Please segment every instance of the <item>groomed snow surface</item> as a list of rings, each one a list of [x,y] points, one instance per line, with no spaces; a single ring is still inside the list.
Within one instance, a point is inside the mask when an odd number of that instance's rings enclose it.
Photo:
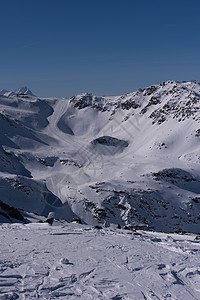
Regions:
[[[200,299],[200,244],[195,234],[170,234],[142,231],[134,232],[130,230],[111,228],[96,229],[87,225],[58,223],[53,225],[35,223],[25,224],[2,224],[0,228],[1,242],[0,247],[1,251],[0,262],[0,299],[81,299],[85,300],[92,299],[107,299],[118,300],[122,299],[137,300],[155,300],[159,299],[180,300],[187,300]]]

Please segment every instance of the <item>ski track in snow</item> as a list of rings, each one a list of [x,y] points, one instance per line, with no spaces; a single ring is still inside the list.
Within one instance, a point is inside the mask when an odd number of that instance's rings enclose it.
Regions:
[[[47,224],[32,223],[27,225],[17,224],[2,224],[0,228],[1,241],[0,250],[0,299],[86,299],[108,299],[117,300],[122,299],[139,300],[145,299],[152,300],[156,299],[185,300],[200,299],[200,243],[195,239],[195,235],[188,235],[169,234],[141,231],[136,235],[129,231],[106,228],[98,230],[86,225],[71,224],[54,226],[51,227]]]

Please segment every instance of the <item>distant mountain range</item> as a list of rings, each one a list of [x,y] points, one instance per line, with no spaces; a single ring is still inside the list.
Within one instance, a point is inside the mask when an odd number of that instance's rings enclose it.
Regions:
[[[8,97],[18,95],[27,95],[35,97],[35,96],[31,91],[31,90],[26,87],[28,86],[23,87],[19,88],[14,91],[9,91],[5,89],[0,90],[0,95],[2,95]]]
[[[42,215],[47,215],[49,211],[55,211],[56,217],[70,220],[74,218],[83,223],[96,225],[101,224],[108,225],[113,223],[122,226],[132,226],[139,228],[168,232],[177,230],[199,232],[200,220],[200,84],[194,81],[186,82],[167,81],[158,85],[154,85],[125,95],[110,97],[102,97],[87,93],[75,96],[68,99],[44,98],[35,97],[26,86],[11,92],[4,90],[0,91],[0,141],[0,199],[2,203]],[[0,208],[0,222],[12,222],[13,220],[5,210]]]

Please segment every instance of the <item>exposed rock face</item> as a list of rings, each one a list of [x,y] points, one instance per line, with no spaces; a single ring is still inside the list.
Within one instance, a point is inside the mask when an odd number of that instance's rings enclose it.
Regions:
[[[13,211],[12,209],[10,213],[9,211],[9,216],[17,220],[24,221],[24,218],[17,209],[13,209]]]
[[[108,136],[103,136],[101,137],[100,137],[92,141],[93,144],[101,144],[107,146],[112,146],[116,147],[118,146],[122,147],[126,147],[128,146],[128,142],[112,137]]]

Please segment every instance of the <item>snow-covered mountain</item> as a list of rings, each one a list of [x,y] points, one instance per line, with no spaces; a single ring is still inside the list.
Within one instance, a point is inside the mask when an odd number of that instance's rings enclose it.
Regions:
[[[0,126],[1,130],[0,165],[0,179],[1,201],[12,206],[43,215],[47,215],[49,211],[55,211],[57,217],[69,220],[77,217],[81,222],[94,225],[101,223],[107,225],[114,223],[119,225],[167,232],[179,230],[195,232],[200,232],[200,218],[200,84],[195,82],[182,82],[168,81],[160,84],[151,86],[125,95],[112,97],[100,97],[87,93],[75,96],[69,99],[43,98],[33,97],[27,88],[15,91],[15,95],[11,97],[0,96]],[[13,220],[6,211],[1,208],[0,217],[2,222],[8,222]],[[30,97],[23,97],[24,93]]]
[[[6,96],[7,97],[19,95],[19,96],[26,95],[34,97],[36,97],[31,91],[31,90],[26,87],[28,86],[23,87],[19,88],[14,91],[9,91],[5,89],[0,90],[0,95]]]
[[[8,97],[16,95],[15,92],[6,90],[7,89],[3,89],[1,90],[0,91],[0,95],[2,95]]]
[[[35,98],[35,96],[30,89],[27,88],[27,86],[23,87],[22,87],[15,90],[14,93],[18,95],[25,95],[34,96]]]
[[[3,90],[0,90],[0,95],[4,95],[9,92],[9,91],[5,89],[1,89]]]

